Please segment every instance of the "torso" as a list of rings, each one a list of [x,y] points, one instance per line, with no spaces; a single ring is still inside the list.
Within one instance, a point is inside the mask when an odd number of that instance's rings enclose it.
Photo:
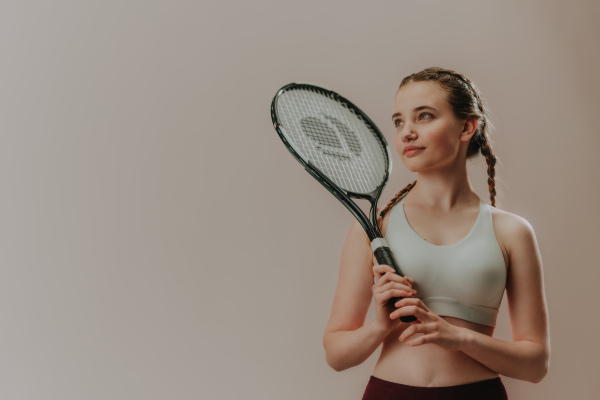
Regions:
[[[398,328],[390,333],[384,341],[380,357],[373,372],[374,376],[388,381],[423,387],[450,386],[497,378],[498,374],[461,351],[451,351],[434,344],[428,344],[412,347],[397,339],[410,324],[401,323]],[[410,203],[405,205],[404,210],[413,230],[430,243],[441,246],[453,245],[465,237],[475,223],[479,210],[479,205],[449,215],[445,215],[415,208]],[[490,206],[495,233],[504,258],[508,274],[509,258],[508,242],[503,234],[512,220],[511,214]],[[493,337],[494,327],[475,323],[448,316],[440,317],[454,325],[466,328]],[[382,234],[385,235],[390,214],[388,210],[382,222]],[[416,338],[421,334],[415,334],[410,338]]]

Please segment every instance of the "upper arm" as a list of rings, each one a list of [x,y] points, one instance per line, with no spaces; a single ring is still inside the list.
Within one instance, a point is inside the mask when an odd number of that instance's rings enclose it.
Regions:
[[[340,259],[338,281],[334,297],[329,320],[324,334],[341,330],[354,330],[360,328],[364,323],[372,298],[373,274],[373,253],[371,248],[368,244],[368,238],[362,227],[357,220],[353,220],[344,241]]]
[[[509,267],[506,287],[511,324],[512,335],[514,340],[527,340],[541,344],[549,354],[549,327],[547,309],[544,291],[542,263],[541,256],[533,228],[524,218],[511,214],[511,221],[507,230],[509,263]]]

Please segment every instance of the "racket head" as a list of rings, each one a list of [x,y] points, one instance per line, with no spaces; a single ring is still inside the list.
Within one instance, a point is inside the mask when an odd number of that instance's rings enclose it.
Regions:
[[[306,83],[291,83],[281,88],[274,97],[271,106],[271,116],[274,127],[281,139],[292,154],[305,168],[308,172],[322,184],[351,211],[360,223],[372,242],[371,245],[379,264],[385,263],[395,269],[398,274],[402,275],[390,249],[382,236],[376,221],[376,207],[378,199],[390,176],[392,167],[390,151],[384,136],[367,115],[354,104],[337,93],[317,85]],[[349,197],[368,199],[371,203],[371,222],[362,211]],[[404,316],[399,318],[404,322],[416,321],[416,316]],[[390,304],[396,303],[401,298],[392,298]]]
[[[392,166],[390,150],[385,137],[369,117],[358,107],[340,94],[318,85],[307,83],[291,83],[278,90],[271,103],[271,114],[273,125],[279,136],[293,156],[304,166],[306,170],[342,201],[338,195],[367,199],[375,205],[390,176]]]

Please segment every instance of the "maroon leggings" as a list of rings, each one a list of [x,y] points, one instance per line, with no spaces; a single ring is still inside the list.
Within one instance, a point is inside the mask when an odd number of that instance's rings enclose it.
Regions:
[[[432,387],[411,386],[384,380],[371,375],[362,400],[468,400],[472,399],[497,400],[508,400],[506,391],[500,377],[482,381],[452,386]]]

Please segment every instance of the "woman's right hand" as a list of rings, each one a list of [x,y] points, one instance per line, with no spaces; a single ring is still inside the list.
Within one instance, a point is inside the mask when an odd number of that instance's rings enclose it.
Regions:
[[[374,277],[376,281],[372,288],[375,305],[376,315],[376,319],[380,325],[387,330],[391,330],[397,326],[401,322],[399,318],[393,320],[389,318],[390,313],[397,309],[394,304],[387,305],[388,301],[394,297],[410,297],[417,292],[412,289],[413,279],[407,277],[403,277],[397,274],[393,268],[384,264],[373,266]]]

